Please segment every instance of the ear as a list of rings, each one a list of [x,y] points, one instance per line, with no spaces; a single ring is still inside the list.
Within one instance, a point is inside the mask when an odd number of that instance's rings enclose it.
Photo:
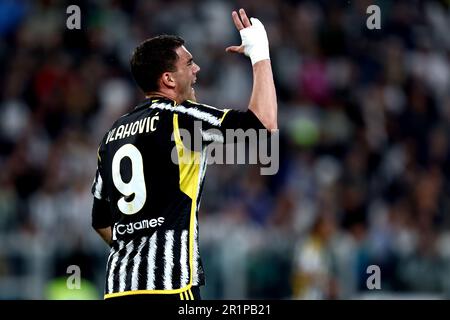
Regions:
[[[172,73],[170,72],[164,72],[161,77],[161,81],[163,85],[170,88],[174,88],[176,83]]]

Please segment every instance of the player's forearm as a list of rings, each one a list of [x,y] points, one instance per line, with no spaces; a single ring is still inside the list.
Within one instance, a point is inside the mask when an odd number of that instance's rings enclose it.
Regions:
[[[277,100],[270,59],[266,59],[258,62],[253,65],[253,88],[251,98],[250,97],[249,109],[254,112],[264,126],[271,131],[278,129],[277,120]]]
[[[112,234],[111,227],[106,227],[108,228],[101,228],[95,229],[96,231],[105,242],[110,246],[111,246],[112,242]]]

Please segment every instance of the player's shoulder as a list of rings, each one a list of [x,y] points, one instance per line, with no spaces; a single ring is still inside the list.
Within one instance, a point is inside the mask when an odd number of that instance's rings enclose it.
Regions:
[[[166,111],[192,115],[194,116],[200,112],[203,113],[207,113],[213,115],[220,115],[228,109],[223,109],[219,108],[206,104],[190,100],[186,100],[179,104],[174,101],[167,98],[163,98],[161,99],[157,99],[153,100],[150,107],[156,109]]]
[[[186,100],[180,105],[183,110],[180,110],[185,112],[192,117],[197,118],[204,120],[210,120],[215,123],[220,123],[222,118],[230,109],[223,109],[206,104],[197,102],[190,100]]]
[[[190,100],[185,100],[181,105],[188,107],[192,107],[200,110],[206,112],[214,112],[212,113],[219,112],[225,112],[223,111],[227,109],[223,109],[206,104]]]

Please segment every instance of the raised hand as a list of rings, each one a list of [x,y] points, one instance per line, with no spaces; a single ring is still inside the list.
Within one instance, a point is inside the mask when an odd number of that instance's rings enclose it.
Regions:
[[[238,31],[240,31],[245,28],[247,28],[251,26],[251,24],[244,9],[239,9],[239,14],[235,11],[232,12],[232,18],[235,25]],[[230,46],[226,48],[226,52],[244,53],[244,47],[242,44],[239,46]]]
[[[227,53],[228,52],[242,53],[251,58],[252,65],[261,60],[270,59],[267,35],[263,24],[258,19],[254,18],[249,19],[244,9],[240,9],[239,14],[235,11],[232,12],[232,18],[235,25],[241,36],[242,44],[239,46],[231,46],[226,48]]]

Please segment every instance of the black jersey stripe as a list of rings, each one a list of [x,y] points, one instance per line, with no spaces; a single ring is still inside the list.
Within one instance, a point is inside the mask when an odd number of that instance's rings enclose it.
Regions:
[[[182,231],[180,230],[174,230],[174,234],[173,253],[173,260],[174,266],[173,264],[172,288],[179,288],[181,287],[181,283],[180,279],[181,271],[180,259],[181,253],[181,237]]]
[[[165,230],[158,231],[158,235],[156,239],[156,251],[155,260],[154,275],[155,273],[154,287],[150,289],[163,290],[164,288],[164,281],[163,277],[165,268],[164,254],[165,250]]]
[[[151,245],[151,237],[146,236],[142,238],[146,239],[145,240],[145,244],[141,252],[141,257],[138,269],[138,280],[137,285],[138,285],[137,289],[133,289],[136,290],[147,290],[147,286],[148,264],[148,256]]]
[[[120,263],[120,255],[122,254],[125,243],[124,241],[118,241],[118,249],[114,252],[112,257],[111,262],[108,273],[108,293],[114,292],[116,291],[118,286],[118,281],[115,279],[118,278],[118,272],[116,272],[116,268],[118,268],[118,264]]]
[[[126,289],[128,290],[138,290],[139,286],[139,283],[141,276],[139,273],[139,268],[141,264],[142,256],[142,252],[144,247],[147,243],[148,241],[148,237],[142,237],[140,240],[139,246],[133,259],[133,263],[129,265],[131,265],[132,266],[130,274],[131,280],[130,278],[129,284],[129,288]]]

